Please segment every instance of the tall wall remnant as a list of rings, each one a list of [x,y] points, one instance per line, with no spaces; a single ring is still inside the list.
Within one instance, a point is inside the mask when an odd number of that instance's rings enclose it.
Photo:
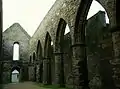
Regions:
[[[93,89],[111,89],[120,88],[120,71],[119,73],[120,67],[120,52],[119,45],[120,43],[119,38],[120,34],[119,29],[119,15],[116,11],[118,4],[118,0],[97,0],[105,9],[108,15],[110,21],[109,25],[105,23],[105,13],[100,11],[94,16],[87,21],[86,19],[89,11],[92,0],[56,0],[56,1],[43,20],[32,37],[30,38],[26,35],[25,35],[24,31],[18,30],[17,27],[21,27],[17,24],[12,26],[16,28],[10,28],[4,33],[3,40],[3,47],[5,55],[4,56],[4,63],[3,67],[7,66],[6,60],[10,62],[10,59],[12,59],[12,48],[11,44],[16,40],[21,42],[23,49],[21,49],[21,59],[25,59],[25,60],[13,63],[12,66],[16,64],[16,65],[21,66],[23,71],[29,72],[21,75],[29,76],[28,80],[39,82],[46,84],[56,84],[62,87],[71,87],[74,89],[89,89],[90,86]],[[70,31],[68,34],[64,35],[66,25],[69,25]],[[5,72],[9,70],[8,68],[13,68],[9,65],[11,67],[5,68]],[[18,36],[14,39],[15,34]],[[22,34],[17,34],[22,32]],[[16,39],[19,38],[21,39]]]
[[[11,80],[11,72],[14,67],[16,68],[20,68],[19,71],[20,69],[21,77],[21,81],[25,79],[25,77],[26,77],[27,80],[28,75],[27,75],[26,74],[28,70],[27,71],[28,67],[28,52],[29,48],[28,50],[29,41],[31,37],[28,34],[20,25],[21,24],[15,23],[13,25],[8,28],[8,29],[3,32],[3,75],[1,76],[4,76],[3,81],[5,83],[10,82]],[[14,43],[18,43],[19,47],[19,60],[13,60],[13,49]],[[25,76],[23,77],[23,75],[25,75],[27,76]]]

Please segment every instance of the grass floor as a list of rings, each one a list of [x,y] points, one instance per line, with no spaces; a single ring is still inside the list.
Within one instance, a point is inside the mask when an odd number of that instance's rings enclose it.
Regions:
[[[41,84],[37,84],[38,86],[48,89],[73,89],[71,88],[65,88],[67,87],[63,88],[62,88],[57,85],[47,85]]]

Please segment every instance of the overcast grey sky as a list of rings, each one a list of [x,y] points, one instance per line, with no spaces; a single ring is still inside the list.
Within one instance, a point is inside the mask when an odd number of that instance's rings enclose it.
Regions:
[[[16,22],[20,24],[28,33],[28,34],[32,36],[39,25],[40,23],[43,19],[52,6],[56,0],[3,0],[3,31],[4,31],[8,28],[14,23]],[[101,6],[95,1],[94,0],[91,6],[90,11],[88,15],[88,18],[92,16],[100,10],[104,11],[104,7],[103,9],[102,6]],[[107,21],[108,23],[108,18]]]

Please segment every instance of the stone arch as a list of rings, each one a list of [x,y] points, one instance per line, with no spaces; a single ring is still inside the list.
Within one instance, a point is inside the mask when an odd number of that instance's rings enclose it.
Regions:
[[[64,19],[60,18],[60,22],[59,20],[56,36],[55,43],[55,54],[54,52],[55,56],[55,74],[56,82],[58,85],[59,83],[61,87],[64,87],[65,86],[64,71],[64,64],[63,60],[64,62],[63,57],[63,52],[62,45],[63,47],[62,42],[64,39],[64,34],[67,22],[66,24],[66,21]]]
[[[88,83],[88,76],[87,61],[86,51],[85,32],[85,27],[87,22],[86,20],[88,13],[90,7],[93,0],[81,0],[80,5],[78,9],[75,22],[75,26],[73,36],[73,41],[72,39],[73,45],[72,44],[73,56],[73,74],[74,78],[73,80],[74,88],[76,89],[81,87],[86,88],[90,87],[88,85],[89,81]],[[103,0],[97,0],[104,8],[108,14],[108,17],[110,17],[109,11],[105,4],[105,1]],[[110,18],[110,24],[112,24],[111,22],[112,18]]]
[[[11,71],[14,71],[16,69],[19,73],[20,71],[20,67],[18,66],[13,66],[11,69]]]
[[[22,72],[20,66],[13,66],[11,69],[10,81],[12,82],[12,73],[15,69],[16,70],[20,73],[19,74]],[[22,80],[20,78],[22,78],[21,74],[19,78],[19,80]]]
[[[57,30],[56,38],[55,41],[56,39],[55,44],[55,51],[59,51],[60,52],[62,50],[60,46],[62,45],[61,42],[63,39],[66,25],[67,24],[65,20],[61,18],[60,19]]]
[[[37,58],[36,71],[36,76],[37,74],[36,79],[37,82],[41,82],[42,84],[43,72],[43,60],[42,53],[42,49],[41,44],[39,39],[38,41],[36,54]]]
[[[78,28],[81,29],[85,27],[81,25],[84,24],[82,25],[86,24],[86,19],[91,5],[93,0],[83,0],[85,1],[81,1],[78,9],[77,12],[75,23],[75,31],[76,33]],[[115,12],[111,13],[111,8],[108,8],[108,6],[110,3],[109,4],[110,0],[108,1],[100,0],[96,0],[106,11],[110,21],[110,25],[112,26],[116,23],[115,20],[115,16],[113,15],[114,13]],[[116,4],[113,2],[111,2],[111,4]],[[111,7],[114,8],[114,7],[115,6]],[[111,16],[112,15],[114,16]]]
[[[71,36],[70,32],[67,34],[66,35],[64,34],[66,29],[67,24],[65,20],[61,18],[60,18],[57,29],[55,41],[55,54],[54,52],[55,58],[55,72],[56,84],[59,84],[61,88],[62,87],[66,87],[64,86],[69,83],[70,85],[69,79],[71,78],[69,78],[71,75],[72,59],[71,56],[71,50],[72,52],[71,47]]]
[[[12,43],[15,44],[20,44],[20,43],[16,41],[17,42]]]
[[[40,59],[42,56],[42,49],[41,44],[39,39],[37,45],[36,57],[37,55],[37,60],[41,60]]]
[[[52,58],[52,50],[51,41],[51,37],[49,33],[47,31],[46,35],[44,49],[44,54],[43,67],[43,71],[44,69],[43,74],[43,80],[44,84],[51,84],[52,82],[52,71],[51,73],[52,69],[51,67],[52,65],[51,66]]]

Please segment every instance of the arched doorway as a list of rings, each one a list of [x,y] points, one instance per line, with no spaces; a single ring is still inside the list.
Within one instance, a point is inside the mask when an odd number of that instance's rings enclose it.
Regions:
[[[16,83],[20,82],[20,67],[16,66],[12,68],[11,73],[11,81],[12,83]]]

